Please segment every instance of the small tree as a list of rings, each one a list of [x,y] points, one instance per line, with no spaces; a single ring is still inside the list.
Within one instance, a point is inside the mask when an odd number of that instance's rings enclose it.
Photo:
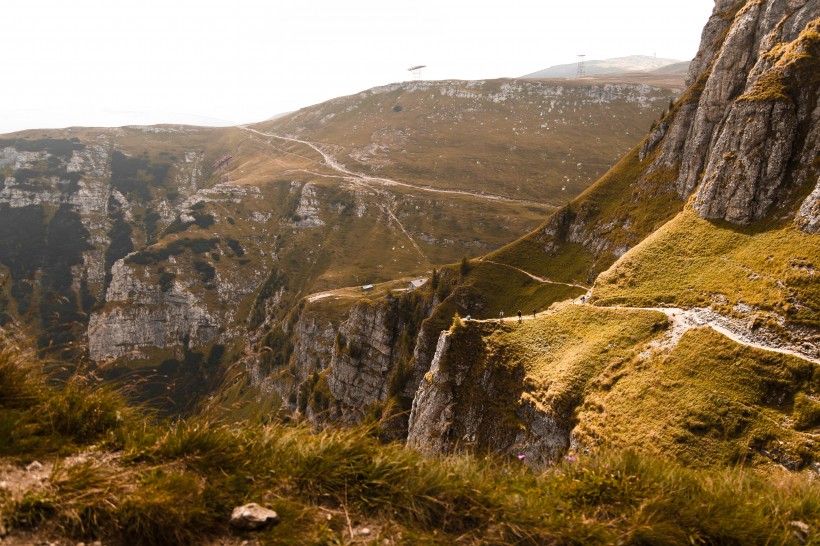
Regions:
[[[469,261],[466,256],[463,256],[461,260],[460,267],[460,272],[462,276],[466,276],[470,271],[472,267]]]
[[[456,312],[453,317],[453,321],[449,330],[451,334],[459,334],[465,329],[465,325],[459,314]]]

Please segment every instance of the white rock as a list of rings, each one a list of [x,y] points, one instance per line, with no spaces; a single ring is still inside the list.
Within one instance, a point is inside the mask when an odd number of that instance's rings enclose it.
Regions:
[[[256,530],[279,523],[279,516],[275,511],[262,507],[254,502],[234,509],[231,516],[230,525],[235,528],[241,530]]]

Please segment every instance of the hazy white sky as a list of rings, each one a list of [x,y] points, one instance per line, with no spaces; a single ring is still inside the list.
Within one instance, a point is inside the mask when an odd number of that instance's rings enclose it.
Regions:
[[[494,2],[470,0],[417,0],[411,3],[370,0],[3,0],[3,28],[0,39],[3,57],[0,80],[0,133],[27,128],[154,123],[241,123],[265,120],[273,115],[376,86],[413,78],[406,68],[425,63],[423,79],[476,79],[518,76],[558,64],[575,62],[578,54],[586,54],[588,60],[639,54],[688,60],[696,53],[701,32],[714,4],[714,0],[503,0]]]

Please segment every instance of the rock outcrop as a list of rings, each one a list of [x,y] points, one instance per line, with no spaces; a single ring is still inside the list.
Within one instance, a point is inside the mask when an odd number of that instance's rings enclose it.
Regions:
[[[106,295],[106,302],[110,304],[106,309],[90,316],[88,330],[89,352],[92,359],[101,362],[126,356],[130,359],[148,358],[148,350],[181,347],[196,347],[205,345],[218,336],[221,322],[211,315],[204,303],[179,283],[175,283],[166,291],[149,279],[141,280],[139,271],[120,260],[112,268],[112,279]]]
[[[717,94],[733,99],[725,107],[720,128],[715,132],[708,154],[690,154],[705,157],[706,163],[694,205],[701,216],[708,219],[720,218],[735,223],[747,223],[765,218],[778,204],[786,204],[791,194],[816,178],[818,166],[813,164],[820,151],[820,111],[818,104],[820,93],[817,77],[820,70],[820,19],[808,22],[820,12],[817,2],[793,2],[792,6],[802,4],[801,8],[789,10],[784,2],[768,2],[749,5],[739,16],[716,61],[716,66],[729,65],[730,73],[744,75],[728,58],[735,60],[741,47],[751,49],[756,64],[747,73],[742,89],[736,84],[737,75],[731,83],[719,79],[713,83],[714,73],[707,82],[704,97],[714,87]],[[679,179],[679,187],[688,193],[700,171],[690,170],[687,179]],[[751,60],[741,64],[744,68]]]
[[[745,224],[769,218],[792,221],[807,234],[820,232],[820,42],[820,3],[816,0],[717,0],[713,14],[703,32],[700,51],[690,66],[689,88],[667,116],[655,124],[645,142],[585,194],[554,214],[538,232],[493,255],[493,260],[526,268],[550,267],[549,261],[525,260],[534,253],[559,261],[573,255],[573,282],[591,282],[616,259],[674,216],[685,206],[692,206],[701,217]],[[537,465],[562,454],[571,444],[572,416],[548,401],[529,398],[510,370],[504,376],[490,353],[464,346],[472,331],[458,336],[442,333],[430,371],[423,377],[413,403],[408,444],[431,453],[448,452],[462,445],[511,454],[518,453]],[[515,413],[499,411],[490,406],[501,394],[517,391],[524,394],[511,402]],[[545,269],[544,276],[565,275],[563,270]],[[520,424],[522,433],[513,435],[510,419]],[[501,417],[508,420],[506,427],[492,427]],[[506,428],[506,435],[495,429]]]
[[[537,466],[558,459],[569,448],[572,425],[571,415],[559,415],[542,407],[526,392],[523,368],[509,364],[503,356],[489,351],[482,341],[482,336],[490,333],[492,328],[473,323],[441,333],[431,365],[420,384],[413,403],[409,421],[407,442],[408,446],[432,454],[446,453],[462,447],[517,456],[530,465]]]

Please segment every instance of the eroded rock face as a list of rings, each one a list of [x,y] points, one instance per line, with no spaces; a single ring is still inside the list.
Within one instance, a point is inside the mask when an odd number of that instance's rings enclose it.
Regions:
[[[820,151],[817,133],[820,116],[816,106],[820,93],[813,76],[820,68],[818,53],[820,42],[816,37],[820,19],[809,24],[810,18],[820,15],[817,2],[792,2],[790,8],[800,4],[800,9],[789,10],[785,2],[771,2],[750,7],[733,29],[732,34],[742,34],[748,37],[768,31],[759,43],[760,50],[754,67],[748,73],[742,94],[736,96],[727,110],[725,121],[715,134],[694,205],[703,218],[727,220],[734,223],[747,223],[765,218],[778,204],[785,203],[793,191],[814,180],[817,170],[813,160]],[[757,20],[758,27],[747,28],[750,20]],[[779,23],[773,29],[769,26],[775,19]],[[727,57],[733,52],[724,45]],[[756,18],[751,17],[758,10]]]
[[[182,286],[176,282],[166,293],[157,285],[140,278],[140,272],[120,259],[112,268],[113,277],[105,299],[110,305],[90,317],[88,332],[89,350],[91,358],[100,362],[124,356],[136,359],[147,357],[146,349],[175,347],[184,345],[190,346],[202,346],[215,339],[219,332],[220,321],[211,315],[206,306]]]
[[[816,234],[820,233],[820,178],[818,178],[817,185],[810,195],[805,199],[800,208],[797,218],[797,224],[805,233]]]
[[[486,335],[471,325],[456,333],[441,332],[429,371],[420,383],[412,406],[408,430],[407,446],[431,454],[448,453],[459,447],[471,447],[476,449],[515,456],[532,466],[541,466],[560,457],[568,449],[572,427],[570,416],[560,416],[546,408],[541,407],[525,393],[523,369],[507,365],[503,356],[494,354],[482,345],[481,336]],[[521,426],[512,426],[517,421]]]
[[[630,188],[651,188],[651,197],[667,192],[672,197],[690,201],[701,217],[743,224],[778,215],[787,218],[794,216],[797,227],[808,233],[820,233],[820,88],[817,84],[820,19],[820,1],[814,0],[717,0],[714,13],[702,34],[701,49],[691,66],[688,81],[692,85],[669,117],[661,120],[638,151],[638,161],[647,162],[637,180],[631,179]],[[514,371],[501,372],[489,353],[465,347],[463,342],[444,332],[440,338],[430,370],[422,379],[412,405],[408,441],[411,447],[438,454],[463,445],[517,456],[536,466],[565,453],[572,443],[572,416],[548,400],[537,400],[522,389],[511,403],[513,413],[500,413],[496,403],[500,394],[515,391]],[[625,248],[615,249],[612,235],[633,221],[622,212],[605,216],[589,200],[563,208],[554,214],[535,239],[548,256],[567,243],[580,245],[594,257],[622,254]],[[519,433],[498,434],[493,426],[502,417],[520,422]]]
[[[694,205],[701,217],[709,219],[723,219],[736,223],[745,223],[764,218],[775,203],[783,199],[783,187],[796,136],[797,121],[794,106],[785,102],[767,102],[762,104],[745,102],[732,108],[724,129],[713,147],[710,161],[706,168]]]
[[[334,398],[344,406],[350,408],[359,408],[384,399],[388,396],[390,378],[397,364],[398,350],[397,341],[405,327],[407,317],[398,312],[397,300],[386,300],[377,302],[361,301],[351,311],[348,319],[339,329],[340,343],[334,349],[328,377],[328,385]]]
[[[816,46],[804,44],[803,48],[815,61],[802,62],[800,67],[789,67],[782,50],[792,48],[813,20],[820,16],[820,9],[816,0],[769,0],[743,2],[719,1],[703,32],[700,50],[691,65],[688,81],[692,86],[685,95],[673,122],[666,131],[656,160],[649,170],[678,169],[674,189],[683,200],[697,191],[695,207],[704,218],[728,220],[737,223],[745,223],[763,218],[772,211],[774,204],[782,201],[813,176],[804,169],[789,167],[795,164],[810,165],[817,153],[816,129],[819,119],[815,109],[818,89],[797,72],[816,72]],[[747,100],[748,94],[763,82],[768,82],[775,76],[790,79],[793,90],[778,99]],[[654,134],[649,142],[653,147],[658,138]]]

